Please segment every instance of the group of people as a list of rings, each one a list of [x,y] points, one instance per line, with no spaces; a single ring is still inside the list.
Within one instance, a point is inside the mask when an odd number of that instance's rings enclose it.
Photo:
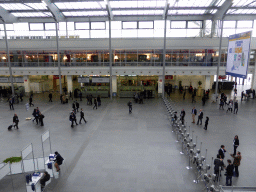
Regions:
[[[197,123],[198,126],[200,122],[200,125],[202,125],[203,115],[204,115],[202,109],[200,109],[199,112]],[[195,107],[194,106],[191,113],[192,115],[192,123],[195,123],[195,118],[197,114],[197,111]],[[207,115],[206,117],[204,129],[207,130],[209,121],[209,117]]]
[[[96,109],[100,106],[101,106],[101,98],[99,94],[98,96],[93,98],[92,94],[90,94],[86,96],[87,100],[87,105],[92,105],[92,101],[94,104],[94,105],[93,109],[97,108]]]
[[[226,169],[226,174],[225,172],[226,178],[226,186],[231,186],[232,184],[232,177],[239,177],[239,173],[238,168],[240,166],[241,158],[242,160],[241,152],[237,151],[237,149],[239,145],[239,140],[238,135],[235,135],[234,139],[233,140],[233,145],[234,149],[233,153],[230,153],[230,155],[233,159],[233,164],[231,160],[232,159],[227,159],[227,165],[226,167],[224,163],[225,153],[227,152],[224,145],[221,145],[220,149],[218,151],[217,157],[214,161],[214,173],[216,176],[216,180],[214,181],[218,181],[220,176],[221,176],[221,171],[225,169]]]
[[[229,102],[227,102],[227,96],[223,93],[221,93],[220,103],[219,105],[219,109],[221,109],[221,107],[224,111],[224,105],[228,105],[228,108],[226,112],[231,111],[231,114],[233,110],[234,114],[237,114],[238,110],[238,102],[236,99],[232,100],[231,98]]]
[[[43,120],[45,116],[40,112],[38,107],[36,108],[35,108],[32,114],[34,116],[34,120],[33,118],[32,122],[36,121],[37,126],[38,124],[38,123],[42,126],[44,126],[44,124]]]
[[[76,117],[76,113],[75,110],[77,109],[73,109],[73,110],[70,114],[69,119],[71,123],[71,128],[75,127],[74,126],[74,122],[77,126],[78,125]],[[87,122],[84,117],[84,113],[82,108],[81,107],[80,113],[80,117],[79,124],[82,124],[82,121],[83,119],[86,124]],[[77,111],[78,113],[78,110]]]
[[[135,103],[143,104],[143,94],[142,93],[138,93],[136,92],[134,96]]]

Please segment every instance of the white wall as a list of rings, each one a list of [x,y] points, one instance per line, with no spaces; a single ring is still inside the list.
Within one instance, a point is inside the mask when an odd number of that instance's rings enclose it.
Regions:
[[[212,49],[218,49],[219,45],[219,38],[167,38],[166,45],[166,49],[185,49],[189,48],[196,49],[203,49],[207,48]],[[112,41],[112,49],[163,49],[163,38],[113,38]],[[104,49],[109,50],[109,39],[95,39],[59,39],[60,50],[80,50],[78,49],[87,50]],[[44,39],[38,40],[26,39],[20,40],[16,39],[14,40],[9,40],[9,46],[10,50],[56,50],[56,40],[52,39]],[[256,49],[256,37],[253,37],[251,43],[251,49]],[[228,38],[223,38],[222,48],[227,48],[228,44]],[[5,50],[5,42],[0,40],[0,50]]]

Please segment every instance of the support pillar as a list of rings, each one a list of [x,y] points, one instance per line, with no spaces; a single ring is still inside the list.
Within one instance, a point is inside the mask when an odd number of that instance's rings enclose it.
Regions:
[[[210,75],[206,75],[205,78],[205,88],[204,89],[206,90],[211,89],[211,76]]]
[[[69,94],[70,91],[73,92],[73,84],[72,75],[67,75],[67,90]]]
[[[60,60],[59,47],[59,43],[58,28],[58,23],[59,22],[55,21],[56,38],[57,50],[58,64],[58,70],[59,80],[59,84],[60,94],[62,94],[62,90],[61,75]]]
[[[167,28],[166,30],[167,26],[166,28],[167,22],[167,16],[165,16],[164,31],[164,41],[163,56],[163,70],[162,85],[162,97],[166,96],[165,95],[165,88],[164,90],[165,82],[165,66],[166,56],[165,58],[166,54],[166,32]]]
[[[158,94],[162,94],[163,92],[163,88],[164,90],[163,85],[163,77],[161,74],[158,78]]]
[[[109,60],[110,74],[110,98],[112,101],[112,53],[111,38],[111,20],[109,16]]]
[[[114,94],[117,95],[117,76],[115,75],[113,76],[112,77],[112,93],[116,93]]]
[[[30,84],[30,80],[28,75],[24,75],[23,78],[24,82],[25,94],[27,96],[29,96],[31,91]]]

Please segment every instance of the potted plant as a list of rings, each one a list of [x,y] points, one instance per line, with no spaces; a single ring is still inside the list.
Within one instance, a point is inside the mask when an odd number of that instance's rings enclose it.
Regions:
[[[23,159],[20,157],[11,157],[6,159],[2,162],[6,163],[10,162],[10,164],[19,162]]]

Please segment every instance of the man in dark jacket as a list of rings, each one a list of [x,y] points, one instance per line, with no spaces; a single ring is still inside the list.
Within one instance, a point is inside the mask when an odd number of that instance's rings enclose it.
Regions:
[[[82,118],[86,124],[86,122],[87,122],[84,117],[84,113],[82,108],[81,107],[80,115],[80,119],[79,124],[81,124]]]
[[[59,164],[60,166],[62,164],[64,159],[63,159],[61,155],[56,151],[55,154],[55,165],[57,172],[60,170]]]
[[[46,182],[50,180],[50,176],[48,172],[46,171],[45,171],[43,176],[40,180],[41,188],[42,192],[45,186]]]
[[[130,100],[127,105],[129,106],[129,113],[132,113],[132,102]]]
[[[14,114],[13,121],[14,124],[15,122],[14,128],[16,125],[17,130],[18,128],[19,130],[18,125],[19,120],[17,114]]]
[[[72,105],[72,107],[75,114],[76,112],[76,102],[74,101]]]
[[[12,98],[10,98],[9,101],[10,110],[14,110],[13,103],[14,103]]]
[[[185,112],[183,108],[180,115],[180,121],[181,119],[183,126],[184,124]]]
[[[203,114],[202,109],[200,109],[198,117],[197,125],[199,125],[199,121],[200,121],[200,125],[202,125]]]
[[[76,99],[76,109],[78,113],[79,108],[79,104]]]
[[[41,115],[41,112],[39,112],[38,118],[39,120],[39,124],[40,122],[41,126],[44,126],[43,119],[45,117],[42,113]]]
[[[236,100],[234,104],[234,115],[236,113],[237,115],[238,109],[238,101]]]
[[[231,165],[231,160],[229,159],[226,161],[228,162],[228,166],[226,168],[227,173],[226,178],[226,186],[232,186],[232,182],[233,170],[234,168],[232,164]]]
[[[30,108],[32,104],[33,106],[35,105],[31,102],[33,101],[32,96],[30,96],[29,101]]]
[[[221,145],[221,147],[218,152],[218,153],[220,156],[220,158],[224,159],[225,157],[225,151],[226,153],[225,146],[223,145]]]
[[[76,120],[76,116],[74,112],[75,111],[73,111],[70,116],[71,126],[73,128],[74,121],[76,124],[77,125],[78,125]]]
[[[220,174],[221,176],[221,171],[222,167],[224,167],[223,159],[221,159],[219,154],[217,154],[217,157],[214,161],[214,173],[216,176],[216,181],[220,180],[219,179]]]

